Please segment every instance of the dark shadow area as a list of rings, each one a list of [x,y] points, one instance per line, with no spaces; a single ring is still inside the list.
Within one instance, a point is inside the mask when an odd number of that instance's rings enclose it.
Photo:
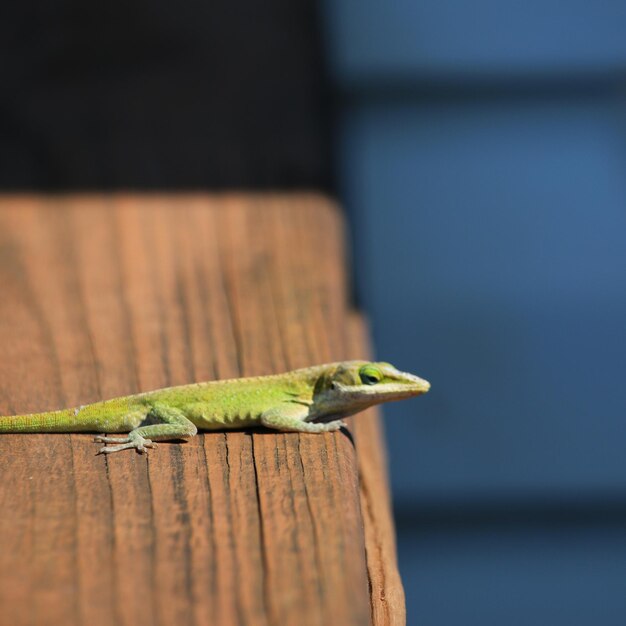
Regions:
[[[469,532],[473,528],[482,532],[490,528],[537,528],[584,527],[592,525],[603,525],[626,529],[626,500],[622,494],[601,494],[595,493],[581,498],[512,498],[508,501],[499,501],[495,502],[475,500],[464,505],[447,503],[413,506],[399,503],[394,509],[398,532],[416,532],[417,528],[454,532],[460,531]]]
[[[0,97],[0,190],[219,189],[330,188],[329,119],[316,3],[311,0],[297,3],[279,0],[264,3],[186,0],[181,3],[129,3],[117,1],[94,5],[71,0],[55,0],[40,6],[9,0],[0,9],[0,74],[3,88]]]

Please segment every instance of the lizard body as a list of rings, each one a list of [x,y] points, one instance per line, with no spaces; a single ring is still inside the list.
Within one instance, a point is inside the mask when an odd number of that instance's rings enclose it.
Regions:
[[[0,416],[0,433],[90,432],[129,433],[124,437],[98,436],[95,441],[111,445],[101,448],[100,452],[108,453],[130,448],[143,452],[157,440],[182,439],[196,435],[197,429],[208,430],[264,426],[275,430],[317,433],[337,430],[343,425],[341,419],[376,404],[415,396],[428,391],[430,383],[411,374],[401,372],[388,363],[373,363],[365,361],[347,361],[310,367],[275,375],[205,382],[173,387],[121,397],[69,409],[17,416]]]

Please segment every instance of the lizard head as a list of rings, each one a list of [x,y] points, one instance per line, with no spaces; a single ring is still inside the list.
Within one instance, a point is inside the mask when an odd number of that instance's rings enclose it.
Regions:
[[[430,387],[430,383],[412,374],[400,371],[390,364],[384,362],[349,361],[336,364],[319,379],[315,389],[315,404],[324,415],[339,415],[346,416],[377,404],[414,397],[427,392]]]

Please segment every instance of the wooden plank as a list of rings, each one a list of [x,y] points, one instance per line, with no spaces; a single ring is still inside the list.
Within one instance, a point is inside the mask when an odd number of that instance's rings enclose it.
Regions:
[[[403,626],[406,622],[406,612],[404,591],[398,570],[394,527],[389,489],[383,431],[379,413],[375,407],[349,419],[349,427],[355,439],[358,462],[360,499],[363,521],[373,626]],[[349,317],[348,346],[349,358],[369,358],[370,352],[366,323],[362,315],[352,312]]]
[[[99,457],[89,435],[9,435],[0,437],[0,465],[4,482],[0,488],[0,599],[2,624],[356,624],[381,623],[367,589],[372,580],[370,549],[366,566],[357,459],[350,439],[343,432],[314,436],[257,432],[206,433],[185,444],[164,444],[147,457],[131,453]],[[347,316],[342,223],[337,209],[316,195],[260,196],[232,195],[214,196],[132,196],[4,197],[0,203],[0,414],[50,409],[188,381],[273,372],[346,357]]]

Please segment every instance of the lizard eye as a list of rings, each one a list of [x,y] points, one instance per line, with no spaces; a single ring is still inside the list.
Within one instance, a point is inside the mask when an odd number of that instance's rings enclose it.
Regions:
[[[380,382],[382,378],[380,371],[371,365],[368,365],[361,368],[359,372],[360,379],[363,384],[368,385],[372,385],[376,384]]]

